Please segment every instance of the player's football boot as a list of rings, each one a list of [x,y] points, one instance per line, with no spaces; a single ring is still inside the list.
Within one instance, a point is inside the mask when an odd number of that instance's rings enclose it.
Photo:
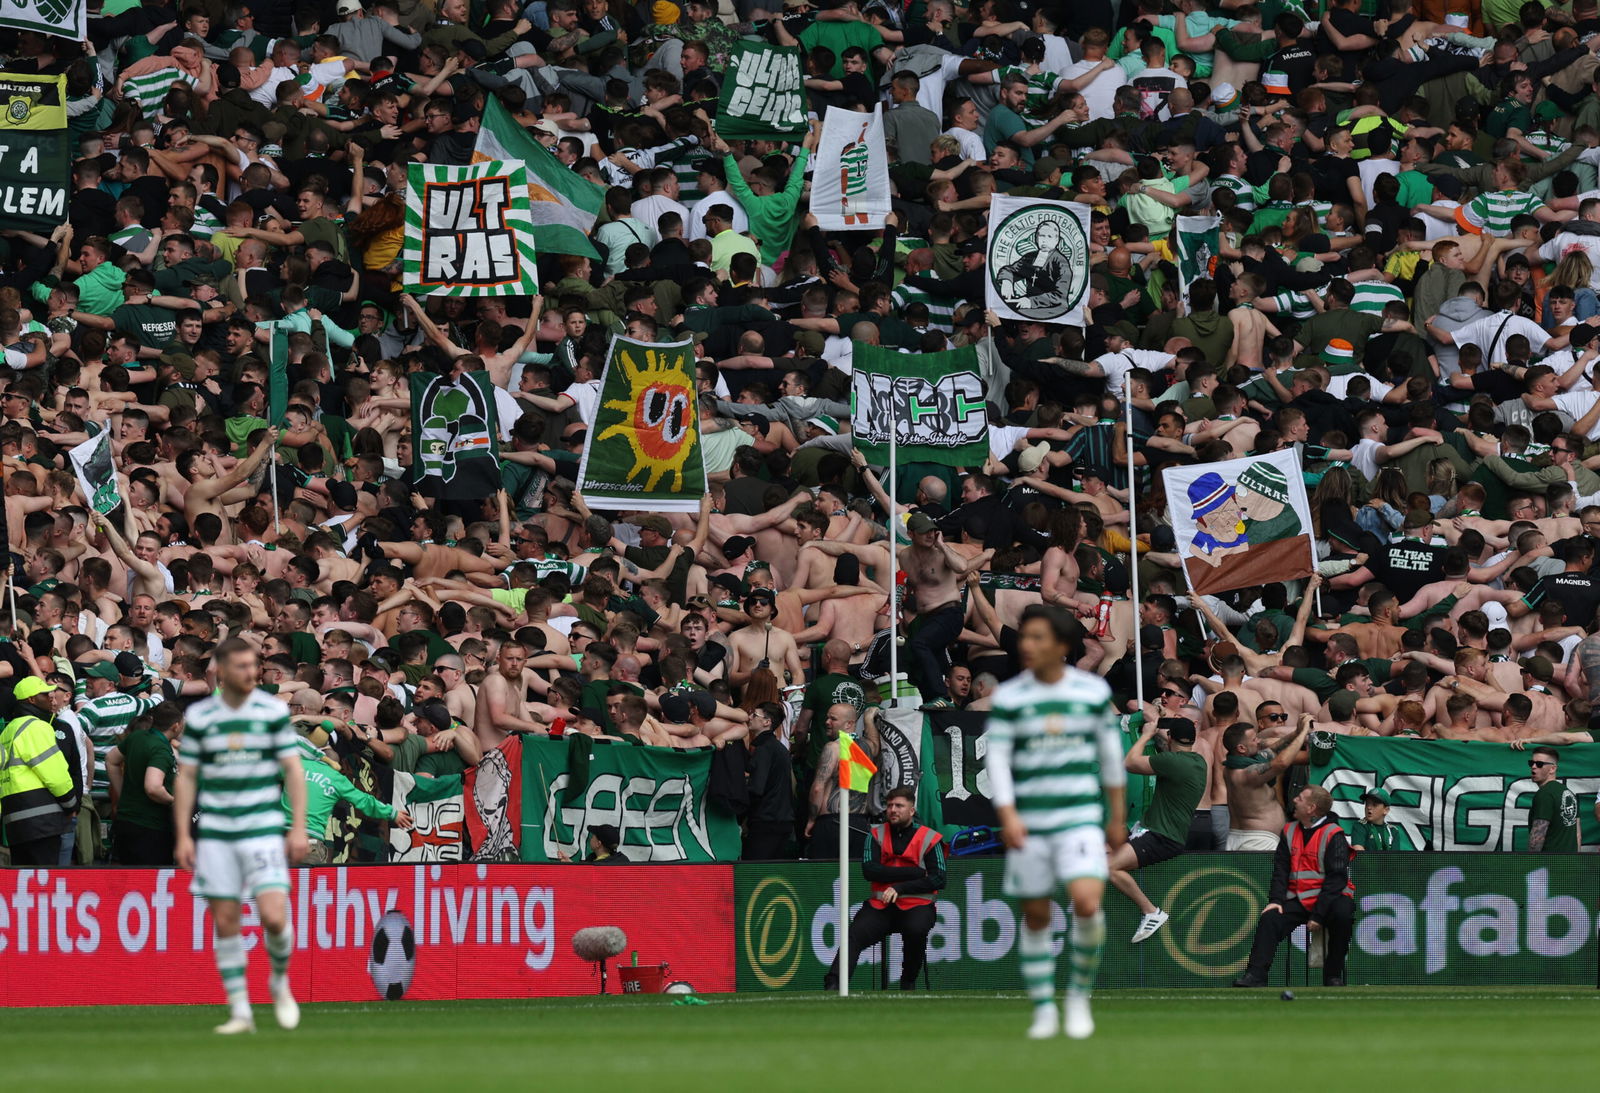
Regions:
[[[1063,1022],[1063,1030],[1070,1039],[1086,1039],[1092,1035],[1095,1028],[1088,998],[1068,994],[1065,1000],[1065,1010]]]
[[[1027,1034],[1029,1039],[1038,1040],[1052,1038],[1057,1035],[1060,1024],[1060,1016],[1057,1006],[1052,1002],[1035,1004],[1033,1020]]]
[[[300,1009],[286,982],[272,989],[274,1013],[280,1027],[287,1030],[296,1029],[300,1020]]]
[[[235,1035],[255,1032],[254,1018],[247,1017],[231,1016],[227,1022],[215,1027],[214,1032],[221,1035]]]

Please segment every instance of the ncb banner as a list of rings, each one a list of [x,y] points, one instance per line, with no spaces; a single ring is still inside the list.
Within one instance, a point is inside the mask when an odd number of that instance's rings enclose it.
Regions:
[[[970,346],[938,353],[905,354],[855,341],[853,351],[851,426],[856,445],[872,462],[887,463],[891,428],[896,436],[898,460],[940,463],[951,466],[981,466],[989,452],[985,386],[980,375],[976,350]]]

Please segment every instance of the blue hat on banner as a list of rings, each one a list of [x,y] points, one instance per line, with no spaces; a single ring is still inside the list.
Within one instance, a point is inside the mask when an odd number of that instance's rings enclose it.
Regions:
[[[1214,472],[1206,472],[1188,486],[1188,494],[1195,517],[1205,516],[1226,502],[1233,494],[1234,488],[1226,483],[1220,475]]]

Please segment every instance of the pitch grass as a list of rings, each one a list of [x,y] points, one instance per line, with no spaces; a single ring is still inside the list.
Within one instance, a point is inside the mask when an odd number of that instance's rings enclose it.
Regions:
[[[1271,1088],[1431,1091],[1591,1087],[1600,996],[1581,989],[1304,989],[1289,1003],[1275,989],[1254,991],[1104,992],[1094,1001],[1098,1032],[1090,1042],[1025,1040],[1029,1004],[1020,995],[969,993],[835,997],[818,995],[711,997],[704,1006],[675,1006],[669,997],[306,1005],[300,1030],[287,1034],[272,1024],[270,1005],[257,1005],[257,1034],[224,1040],[209,1031],[223,1016],[222,1007],[121,1007],[0,1011],[0,1052],[9,1089],[191,1090],[264,1089],[311,1093],[327,1090],[528,1090],[722,1093],[913,1088],[994,1093],[1022,1090],[1246,1091]]]

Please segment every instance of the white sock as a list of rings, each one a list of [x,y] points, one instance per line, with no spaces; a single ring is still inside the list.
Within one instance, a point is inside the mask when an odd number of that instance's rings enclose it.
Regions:
[[[271,963],[271,974],[270,983],[273,990],[282,989],[287,986],[287,971],[289,960],[294,948],[294,934],[292,926],[286,924],[281,932],[276,933],[265,931],[265,944]]]
[[[1023,925],[1019,938],[1018,948],[1023,979],[1030,998],[1038,1005],[1052,1001],[1054,990],[1055,958],[1052,949],[1051,933],[1048,929],[1036,931]]]
[[[236,935],[231,937],[214,936],[214,956],[226,993],[231,1014],[235,1018],[251,1019],[251,1013],[246,976],[248,957],[241,937]]]

